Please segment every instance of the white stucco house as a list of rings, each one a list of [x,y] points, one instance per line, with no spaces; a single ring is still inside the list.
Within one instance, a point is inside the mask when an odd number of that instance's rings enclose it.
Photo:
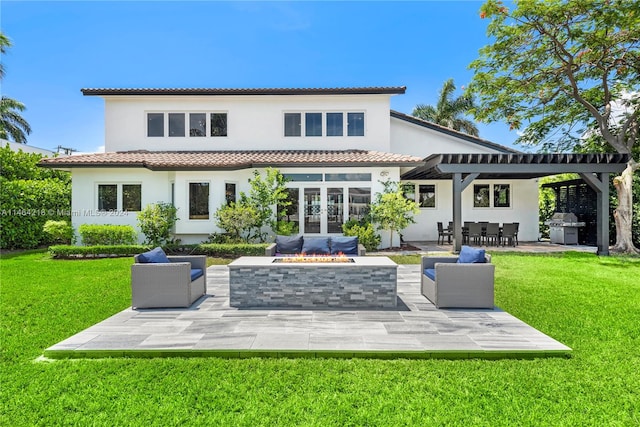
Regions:
[[[298,223],[300,232],[305,235],[341,233],[342,222],[361,216],[376,193],[382,190],[381,180],[409,181],[415,185],[414,198],[421,205],[417,223],[403,231],[405,241],[437,240],[436,222],[453,220],[454,184],[450,174],[422,173],[429,159],[438,154],[515,155],[515,150],[417,119],[390,109],[390,97],[404,94],[406,87],[360,87],[356,88],[299,89],[81,89],[84,96],[101,96],[105,102],[105,152],[42,160],[42,166],[69,170],[72,174],[72,221],[75,228],[84,223],[137,225],[136,213],[147,204],[159,202],[173,203],[178,209],[176,236],[186,243],[201,242],[217,229],[213,214],[219,206],[249,190],[248,179],[266,167],[277,167],[287,178],[295,208],[287,219]],[[517,179],[507,174],[490,180],[476,175],[461,192],[461,220],[469,221],[520,222],[519,241],[533,241],[538,239],[538,187],[536,178],[527,176]]]

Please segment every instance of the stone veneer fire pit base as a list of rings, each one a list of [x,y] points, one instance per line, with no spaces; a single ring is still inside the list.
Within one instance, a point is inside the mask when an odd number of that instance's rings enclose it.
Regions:
[[[354,263],[325,262],[315,263],[274,263],[274,257],[241,257],[228,265],[229,271],[230,306],[241,308],[279,307],[284,308],[395,308],[397,304],[397,265],[387,257],[353,257]]]

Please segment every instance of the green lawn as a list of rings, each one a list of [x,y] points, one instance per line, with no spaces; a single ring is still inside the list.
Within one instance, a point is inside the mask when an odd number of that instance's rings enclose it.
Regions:
[[[640,259],[616,257],[599,258],[589,254],[530,255],[495,253],[497,305],[575,350],[572,357],[528,360],[489,360],[245,359],[121,359],[36,361],[44,349],[130,306],[129,271],[131,258],[57,262],[41,252],[2,258],[0,305],[2,360],[0,375],[0,424],[10,426],[54,425],[103,426],[191,425],[234,426],[285,425],[374,426],[422,425],[499,426],[571,426],[640,426]],[[417,262],[415,256],[402,261]]]

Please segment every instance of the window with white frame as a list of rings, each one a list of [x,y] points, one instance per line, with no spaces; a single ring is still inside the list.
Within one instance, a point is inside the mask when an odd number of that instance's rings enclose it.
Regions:
[[[189,219],[202,220],[202,219],[209,220],[209,182],[191,182],[189,185]]]
[[[227,205],[231,205],[232,203],[236,203],[237,199],[237,187],[236,183],[225,183],[225,197],[226,203]]]
[[[346,136],[365,136],[365,112],[319,112],[311,111],[309,112],[284,112],[284,137],[318,137],[325,136],[329,137],[344,136],[344,129],[347,128]]]
[[[173,112],[169,113],[159,112],[146,112],[147,120],[147,137],[162,137],[166,136],[173,137],[226,137],[228,133],[226,112],[192,112],[188,113],[182,112]]]
[[[141,184],[98,184],[97,192],[98,194],[97,202],[99,211],[115,211],[136,212],[141,210]]]
[[[510,184],[474,184],[473,200],[474,208],[506,208],[511,207]]]
[[[418,203],[420,208],[436,208],[436,186],[433,184],[418,184]]]
[[[494,207],[511,207],[510,200],[510,184],[494,184],[493,188],[495,189],[493,193],[494,197]]]

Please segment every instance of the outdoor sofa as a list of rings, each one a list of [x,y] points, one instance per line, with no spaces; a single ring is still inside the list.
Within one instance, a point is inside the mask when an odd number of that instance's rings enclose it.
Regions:
[[[132,308],[157,308],[188,307],[206,293],[206,256],[167,256],[162,249],[158,247],[150,251],[134,256],[135,262],[131,268]]]
[[[495,267],[491,262],[491,256],[482,249],[477,249],[462,245],[461,251],[458,257],[440,257],[422,256],[421,293],[438,308],[479,308],[494,309],[494,281]]]
[[[269,245],[265,251],[265,256],[283,256],[296,254],[315,255],[336,255],[341,254],[353,256],[362,256],[366,255],[366,251],[363,245],[358,243],[358,236],[337,236],[315,237],[291,236],[282,236],[278,235],[275,242]]]

